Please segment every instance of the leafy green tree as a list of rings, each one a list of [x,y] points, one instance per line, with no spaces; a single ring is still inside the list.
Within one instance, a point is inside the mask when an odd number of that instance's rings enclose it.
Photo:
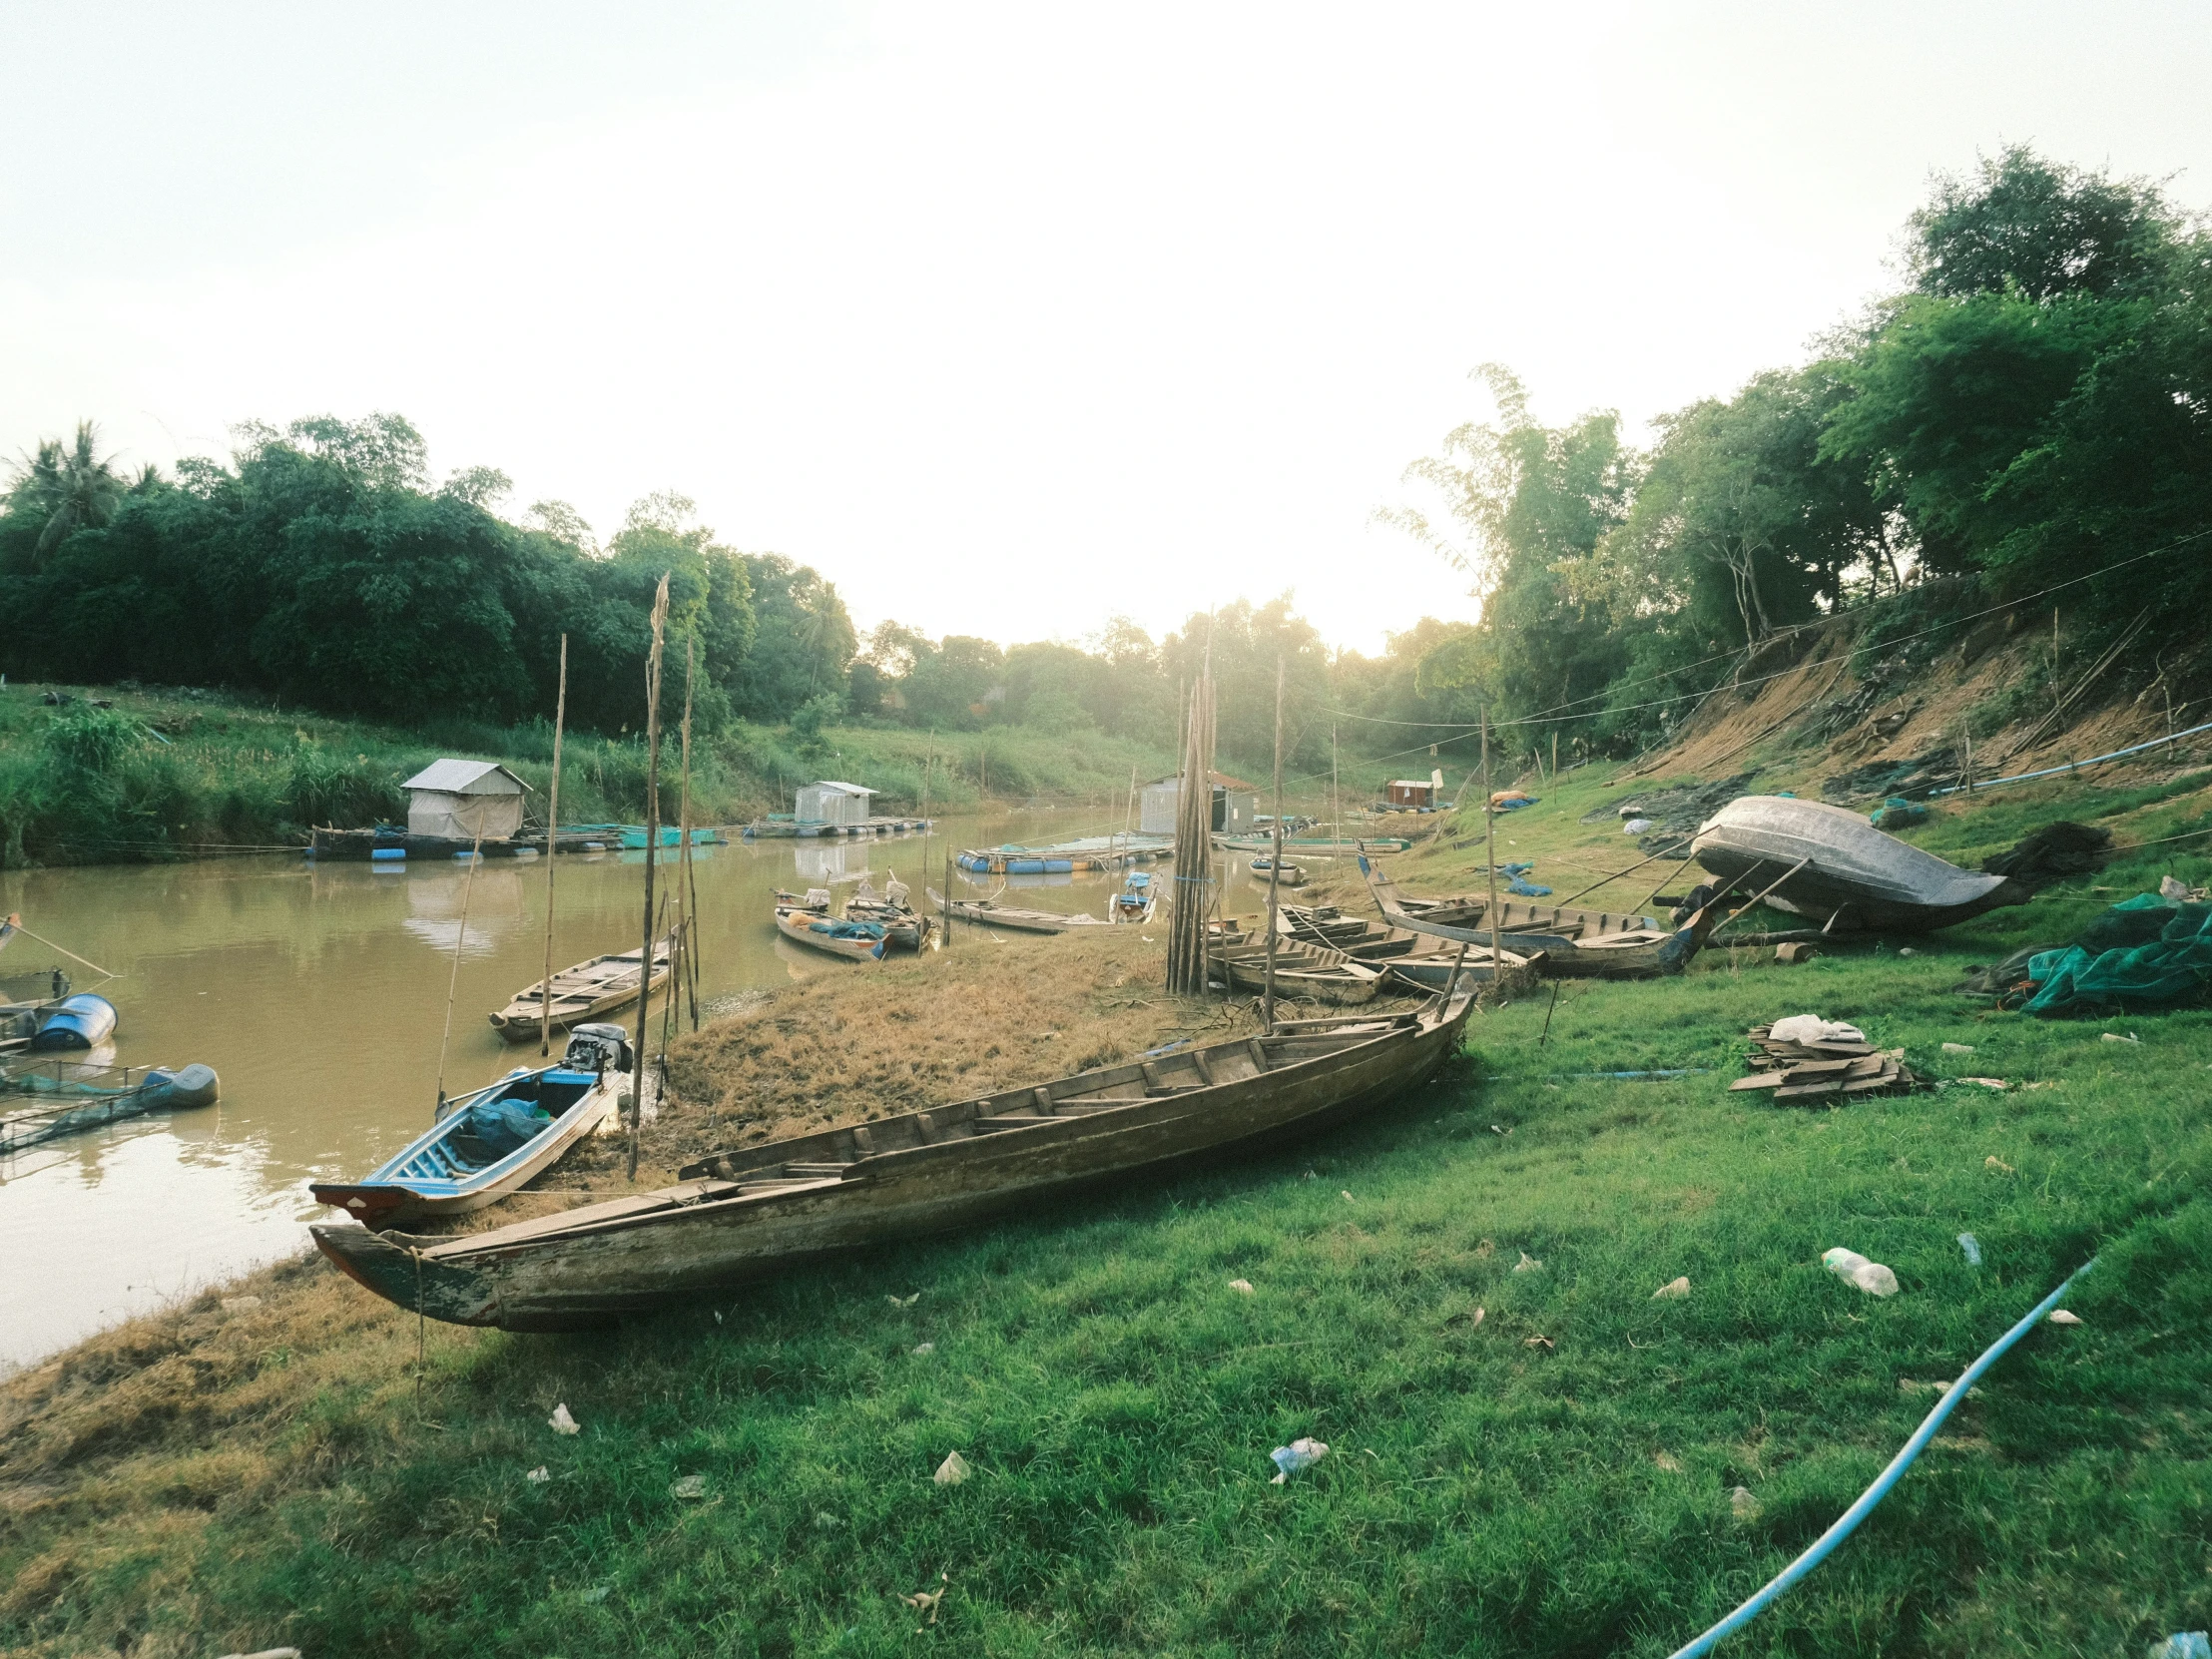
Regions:
[[[786,719],[800,704],[825,693],[843,694],[858,641],[847,611],[834,586],[815,571],[778,554],[744,554],[742,558],[757,614],[757,632],[733,692],[739,713],[762,722]]]
[[[2009,292],[2039,303],[2069,294],[2108,295],[2149,290],[2163,283],[2182,225],[2157,188],[2141,180],[2120,180],[2043,160],[2025,145],[2012,145],[1981,161],[1972,177],[1937,176],[1932,200],[1909,218],[1908,266],[1918,292],[1950,298]]]
[[[79,422],[73,441],[41,440],[34,455],[20,466],[7,494],[6,513],[37,528],[29,560],[35,567],[78,530],[105,525],[114,517],[129,485],[98,452],[96,424],[89,420]],[[154,481],[142,474],[141,487]]]

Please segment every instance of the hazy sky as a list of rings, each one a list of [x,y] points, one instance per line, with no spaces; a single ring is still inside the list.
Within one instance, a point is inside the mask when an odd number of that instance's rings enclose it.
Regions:
[[[1611,405],[1635,424],[1785,360],[1886,285],[1898,230],[1936,171],[2020,140],[2067,161],[2165,177],[2185,204],[2208,203],[2212,8],[2019,4],[1001,8],[796,4],[45,4],[0,0],[0,454],[93,416],[129,462],[225,451],[234,421],[398,409],[425,431],[439,470],[493,464],[516,480],[508,512],[558,496],[607,533],[639,494],[675,487],[735,546],[789,553],[834,579],[863,626],[891,615],[932,632],[1079,639],[1119,611],[1163,632],[1195,608],[1289,589],[1331,640],[1369,650],[1420,614],[1471,615],[1459,576],[1370,515],[1404,496],[1399,470],[1482,404],[1468,369],[1498,359],[1524,376],[1545,419]]]

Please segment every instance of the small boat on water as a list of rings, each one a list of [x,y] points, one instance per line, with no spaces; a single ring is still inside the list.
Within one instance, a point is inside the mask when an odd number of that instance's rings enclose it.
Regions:
[[[1159,896],[1150,872],[1132,871],[1127,877],[1123,888],[1111,896],[1108,915],[1116,922],[1148,922],[1155,913]]]
[[[786,937],[809,948],[850,960],[881,960],[886,950],[886,930],[880,923],[836,918],[830,913],[830,896],[827,888],[811,888],[804,897],[779,890],[776,896],[775,925]]]
[[[219,1098],[220,1081],[214,1069],[200,1063],[174,1070],[151,1068],[136,1082],[113,1086],[25,1071],[0,1076],[0,1094],[22,1096],[39,1104],[0,1118],[0,1156],[68,1134],[164,1110],[191,1109],[211,1104]]]
[[[1181,1160],[1272,1140],[1370,1113],[1428,1078],[1459,1047],[1472,996],[1466,989],[1399,1013],[1280,1023],[1268,1034],[1055,1079],[949,1105],[727,1151],[685,1166],[678,1186],[455,1238],[384,1236],[356,1227],[319,1225],[310,1229],[318,1247],[353,1280],[404,1309],[452,1323],[527,1331],[582,1330],[662,1308],[697,1304],[833,1253],[962,1228],[1007,1211],[1049,1215],[1050,1203],[1090,1182],[1148,1174]]]
[[[1080,913],[1065,913],[1003,905],[992,899],[969,900],[955,899],[949,901],[932,889],[925,889],[931,901],[942,915],[965,924],[1039,934],[1058,934],[1075,927],[1108,925],[1101,917]]]
[[[1278,934],[1274,975],[1277,996],[1318,1001],[1341,1006],[1357,1006],[1372,1000],[1383,986],[1384,972],[1332,948]],[[1225,969],[1232,984],[1256,995],[1265,991],[1267,976],[1267,946],[1264,932],[1254,931],[1235,940],[1210,946],[1211,958]]]
[[[1872,827],[1863,815],[1819,802],[1792,798],[1751,796],[1736,799],[1700,827],[1689,853],[1705,869],[1721,879],[1782,880],[1764,902],[1845,932],[1877,930],[1926,931],[1944,927],[1996,907],[2027,902],[2031,887],[2008,876],[1968,871]]]
[[[884,939],[888,947],[918,951],[927,943],[934,925],[933,919],[913,909],[908,902],[909,888],[890,873],[883,894],[879,896],[865,875],[845,905],[845,919],[873,923],[882,927]]]
[[[314,1183],[309,1190],[317,1202],[343,1210],[370,1229],[481,1209],[504,1198],[558,1160],[575,1143],[598,1128],[616,1111],[618,1092],[631,1070],[631,1046],[621,1027],[589,1023],[573,1030],[559,1065],[535,1069],[519,1068],[489,1087],[450,1101],[433,1127],[357,1183]]]
[[[1278,886],[1293,888],[1302,887],[1306,881],[1306,873],[1302,866],[1285,858],[1278,872],[1272,856],[1264,855],[1252,859],[1250,866],[1251,872],[1257,877],[1267,878],[1272,876]]]
[[[1295,854],[1301,857],[1350,857],[1365,853],[1390,853],[1408,850],[1413,842],[1402,836],[1369,836],[1347,835],[1340,837],[1305,835],[1285,839],[1283,844],[1286,857]],[[1274,850],[1273,834],[1216,834],[1213,838],[1215,846],[1227,850],[1272,855]]]
[[[551,980],[551,1026],[564,1032],[619,1010],[637,1000],[642,949],[598,956],[557,972]],[[543,1000],[548,982],[542,981],[517,992],[507,1007],[488,1016],[490,1024],[507,1041],[522,1042],[538,1036],[544,1028]],[[666,986],[671,970],[671,950],[666,939],[656,945],[649,995],[657,994]]]

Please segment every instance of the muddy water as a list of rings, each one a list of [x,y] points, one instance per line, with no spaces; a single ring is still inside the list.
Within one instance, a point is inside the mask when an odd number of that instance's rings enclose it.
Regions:
[[[212,1064],[223,1079],[218,1106],[117,1125],[0,1159],[0,1369],[36,1358],[96,1330],[304,1247],[303,1224],[326,1216],[306,1195],[310,1180],[362,1175],[431,1122],[450,983],[454,988],[444,1087],[457,1094],[536,1058],[536,1045],[504,1045],[485,1018],[542,971],[547,863],[532,860],[419,861],[395,868],[276,855],[183,864],[0,873],[0,913],[20,911],[29,927],[119,975],[111,983],[68,963],[79,989],[101,989],[120,1009],[116,1065]],[[805,950],[777,935],[770,918],[774,890],[828,884],[842,895],[861,872],[896,872],[920,899],[923,873],[942,891],[948,849],[1097,831],[1094,814],[1066,811],[945,822],[933,837],[739,842],[698,852],[703,1000],[865,967]],[[556,966],[639,942],[644,852],[559,859]],[[1017,903],[1101,915],[1118,875],[1012,877]],[[49,964],[45,946],[18,939],[5,959],[11,973]],[[1231,904],[1251,912],[1255,896],[1241,859]],[[956,891],[979,890],[955,871]]]

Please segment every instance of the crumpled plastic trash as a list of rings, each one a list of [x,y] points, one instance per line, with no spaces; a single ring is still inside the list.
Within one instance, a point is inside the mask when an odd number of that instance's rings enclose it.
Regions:
[[[1991,1153],[1985,1159],[1984,1167],[1993,1172],[2008,1175],[2015,1173],[2014,1168]]]
[[[1982,1255],[1975,1236],[1970,1233],[1957,1234],[1957,1241],[1968,1265],[1977,1268],[1982,1265]]]
[[[2188,901],[2191,892],[2186,884],[2169,873],[2162,876],[2159,885],[2159,896],[2171,903],[2180,903]]]
[[[1975,1051],[1973,1046],[1948,1041],[1944,1041],[1940,1046],[1943,1053],[1969,1054]]]
[[[928,1615],[927,1624],[934,1625],[937,1621],[941,1602],[949,1587],[947,1573],[940,1571],[940,1586],[933,1591],[923,1591],[910,1595],[900,1593],[899,1598],[903,1603],[919,1612],[926,1611]]]
[[[1763,1511],[1763,1506],[1758,1498],[1746,1487],[1739,1485],[1732,1490],[1730,1499],[1732,1513],[1735,1519],[1747,1522],[1758,1518]]]
[[[933,1342],[924,1342],[911,1350],[911,1354],[918,1357],[932,1355],[935,1351],[935,1346]]]
[[[2064,1309],[2057,1309],[2047,1317],[2047,1323],[2062,1326],[2079,1326],[2084,1323],[2079,1317]]]
[[[577,1435],[580,1431],[580,1425],[573,1416],[564,1402],[557,1404],[547,1424],[557,1433],[564,1435]]]
[[[541,1465],[525,1473],[525,1480],[531,1483],[544,1483],[551,1479],[549,1466]]]
[[[1229,1282],[1229,1288],[1243,1295],[1251,1296],[1256,1294],[1255,1288],[1248,1280],[1238,1279]]]
[[[1827,1020],[1820,1015],[1804,1014],[1773,1021],[1767,1035],[1771,1041],[1802,1043],[1835,1042],[1863,1043],[1867,1040],[1861,1028],[1846,1022]]]
[[[705,1497],[707,1492],[707,1477],[703,1474],[692,1474],[677,1479],[670,1488],[671,1495],[680,1499],[697,1499]]]
[[[2204,1631],[2176,1632],[2148,1649],[2148,1659],[2212,1659],[2212,1634]]]
[[[1690,1280],[1684,1275],[1664,1285],[1654,1292],[1652,1300],[1673,1299],[1686,1299],[1691,1293]]]
[[[1622,827],[1622,832],[1629,835],[1640,835],[1649,831],[1653,827],[1653,822],[1647,818],[1635,818],[1625,822]]]
[[[1885,1265],[1873,1262],[1859,1253],[1838,1247],[1827,1251],[1822,1258],[1824,1267],[1841,1279],[1853,1284],[1867,1294],[1879,1297],[1888,1297],[1898,1294],[1900,1287],[1893,1270]]]
[[[1309,1437],[1300,1437],[1287,1446],[1279,1446],[1270,1454],[1279,1471],[1272,1479],[1271,1484],[1286,1484],[1290,1476],[1313,1466],[1328,1454],[1330,1449],[1326,1443]]]
[[[950,1451],[932,1475],[934,1483],[941,1486],[958,1484],[966,1479],[970,1472],[970,1467],[958,1450]]]
[[[1534,1271],[1540,1269],[1542,1265],[1541,1261],[1533,1258],[1522,1252],[1518,1261],[1511,1271],[1516,1272]]]

